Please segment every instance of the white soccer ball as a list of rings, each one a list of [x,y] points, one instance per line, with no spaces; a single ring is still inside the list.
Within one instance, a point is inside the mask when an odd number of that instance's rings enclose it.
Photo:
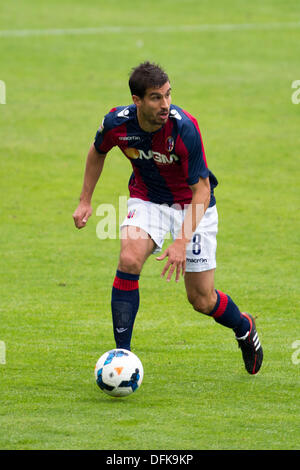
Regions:
[[[113,349],[103,354],[98,360],[95,367],[95,376],[97,385],[106,393],[111,396],[118,397],[124,397],[129,395],[138,389],[142,382],[144,373],[142,364],[139,358],[132,352],[124,349]]]

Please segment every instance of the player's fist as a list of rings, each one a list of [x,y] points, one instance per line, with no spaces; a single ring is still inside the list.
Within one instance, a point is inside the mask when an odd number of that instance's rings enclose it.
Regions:
[[[77,208],[73,214],[73,217],[75,225],[78,229],[84,228],[86,224],[89,217],[91,216],[92,212],[92,208],[90,203],[82,202],[80,202]]]

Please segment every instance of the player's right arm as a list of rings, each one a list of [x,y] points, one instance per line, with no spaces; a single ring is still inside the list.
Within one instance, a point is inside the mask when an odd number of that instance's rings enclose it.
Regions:
[[[114,133],[115,125],[114,113],[118,108],[113,108],[104,118],[96,134],[95,139],[89,150],[86,162],[83,185],[80,197],[80,202],[73,215],[75,226],[80,229],[84,227],[92,213],[91,201],[94,190],[102,171],[106,155],[117,143]]]
[[[87,157],[84,176],[83,185],[80,197],[80,201],[78,206],[73,214],[73,217],[75,225],[78,229],[85,227],[88,219],[92,215],[92,210],[91,201],[94,190],[102,171],[104,164],[106,154],[100,154],[96,149],[94,144],[92,144],[89,150]]]

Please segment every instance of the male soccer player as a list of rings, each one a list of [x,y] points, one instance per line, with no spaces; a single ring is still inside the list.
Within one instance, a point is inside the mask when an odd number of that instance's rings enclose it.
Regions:
[[[216,239],[218,220],[214,190],[218,183],[216,178],[208,168],[201,136],[196,119],[187,112],[171,103],[171,88],[168,76],[160,66],[146,62],[133,69],[129,81],[133,104],[113,108],[105,117],[88,152],[80,202],[73,215],[76,228],[84,227],[92,213],[91,200],[94,189],[101,174],[106,156],[113,146],[118,146],[133,167],[129,183],[128,215],[121,226],[121,247],[119,261],[112,289],[111,303],[114,335],[117,348],[130,349],[133,326],[139,306],[139,277],[143,266],[150,254],[160,252],[166,233],[171,232],[174,241],[156,260],[166,260],[162,273],[169,282],[174,275],[176,282],[183,274],[188,300],[196,311],[210,316],[220,324],[233,329],[244,360],[246,370],[251,374],[256,374],[260,369],[263,358],[263,352],[257,333],[254,318],[249,314],[241,312],[230,296],[214,288],[214,273],[216,266]]]

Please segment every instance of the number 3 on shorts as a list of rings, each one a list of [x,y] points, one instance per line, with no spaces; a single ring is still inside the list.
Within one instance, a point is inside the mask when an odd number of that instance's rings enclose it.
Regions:
[[[193,242],[192,251],[194,255],[199,255],[201,252],[201,235],[199,233],[195,233],[193,237]]]

